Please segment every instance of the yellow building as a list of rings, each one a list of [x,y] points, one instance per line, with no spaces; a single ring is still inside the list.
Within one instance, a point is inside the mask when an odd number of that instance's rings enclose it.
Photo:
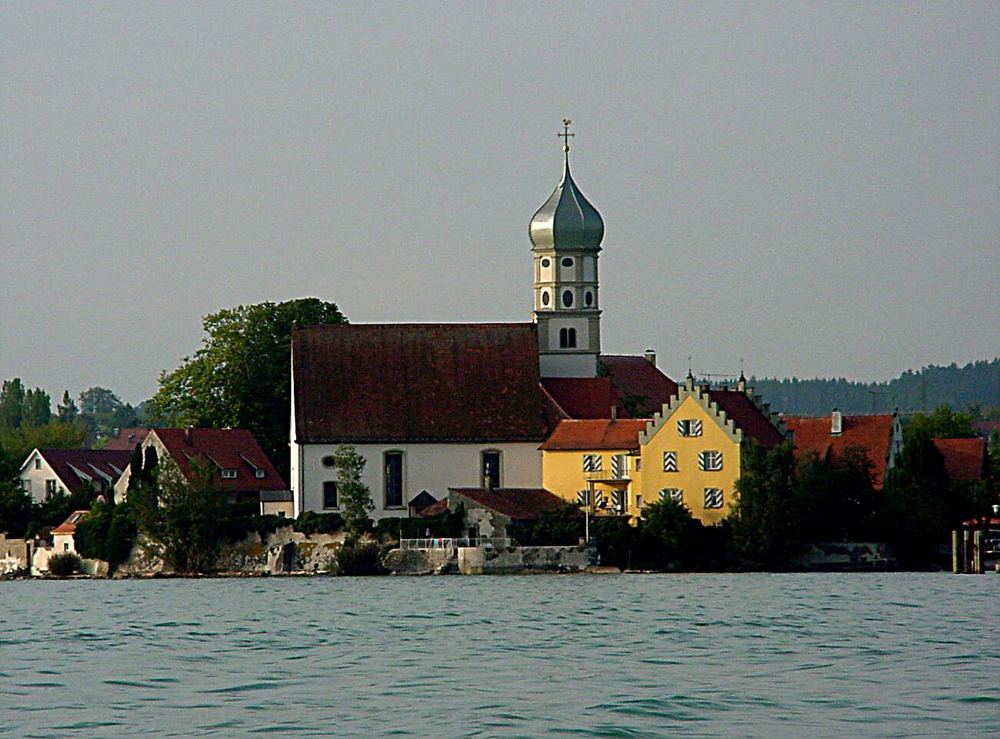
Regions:
[[[704,525],[719,523],[730,511],[736,499],[735,484],[740,472],[740,450],[745,438],[752,437],[768,448],[784,440],[780,424],[742,382],[736,389],[713,389],[689,379],[652,419],[615,419],[584,421],[562,421],[542,447],[543,486],[568,501],[591,504],[595,513],[640,516],[643,505],[668,498],[682,502]]]

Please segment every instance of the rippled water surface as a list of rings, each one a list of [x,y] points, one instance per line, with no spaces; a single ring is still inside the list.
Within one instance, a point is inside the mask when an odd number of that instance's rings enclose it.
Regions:
[[[151,734],[297,734],[451,736],[532,736],[571,733],[602,736],[720,735],[997,734],[1000,724],[1000,576],[956,576],[945,574],[867,574],[863,575],[743,575],[585,576],[20,582],[0,583],[4,619],[0,642],[0,734],[19,736]]]

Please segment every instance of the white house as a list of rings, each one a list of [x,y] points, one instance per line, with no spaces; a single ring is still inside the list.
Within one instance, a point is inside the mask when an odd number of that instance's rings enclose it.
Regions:
[[[40,503],[57,494],[67,495],[88,489],[98,494],[108,494],[129,464],[130,454],[129,450],[45,449],[34,449],[21,466],[19,475],[23,490],[31,495],[34,500]]]

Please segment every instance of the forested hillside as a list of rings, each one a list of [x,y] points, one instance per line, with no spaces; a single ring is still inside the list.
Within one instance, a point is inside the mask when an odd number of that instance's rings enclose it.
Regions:
[[[802,379],[752,378],[751,383],[755,389],[773,409],[791,415],[824,415],[835,407],[849,414],[889,412],[897,408],[903,413],[933,409],[943,403],[960,410],[976,405],[983,409],[1000,407],[1000,358],[972,362],[961,368],[954,363],[948,366],[929,366],[917,371],[908,370],[899,377],[886,382],[863,383],[831,378]]]

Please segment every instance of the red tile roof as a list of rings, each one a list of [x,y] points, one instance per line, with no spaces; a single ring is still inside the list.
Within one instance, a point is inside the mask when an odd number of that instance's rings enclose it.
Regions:
[[[661,410],[663,404],[668,403],[673,395],[677,394],[678,385],[643,356],[617,355],[601,355],[601,364],[616,387],[621,397],[632,396],[645,399],[640,409],[641,415],[650,415]]]
[[[987,447],[985,439],[977,437],[972,438],[935,438],[931,440],[943,458],[946,472],[951,480],[980,480],[985,476],[987,457]]]
[[[768,417],[753,401],[745,392],[737,390],[709,389],[709,396],[743,432],[745,437],[749,436],[755,439],[766,448],[771,448],[781,443],[785,438],[782,433]]]
[[[619,394],[609,377],[599,377],[595,378],[542,378],[541,383],[543,388],[568,418],[579,419],[594,419],[611,418],[611,407],[616,407],[620,416],[625,416],[625,411],[621,404]]]
[[[91,485],[109,488],[116,482],[129,463],[132,452],[124,450],[47,449],[38,449],[41,455],[53,470],[69,493],[81,493]]]
[[[109,437],[104,448],[110,450],[131,450],[142,442],[148,434],[150,429],[143,427],[135,427],[131,428],[124,428],[120,430],[117,436]]]
[[[62,524],[51,530],[50,534],[74,534],[77,524],[90,512],[87,510],[79,510],[73,512]]]
[[[450,488],[449,492],[464,497],[514,520],[530,520],[538,517],[544,512],[561,510],[570,504],[545,489],[515,488],[501,488],[490,490],[479,488]]]
[[[434,517],[448,510],[448,498],[444,498],[416,511],[416,517]]]
[[[638,436],[645,428],[648,421],[644,419],[620,419],[615,421],[607,420],[565,420],[560,423],[549,437],[539,448],[545,451],[596,450],[637,450],[639,446]]]
[[[236,470],[236,478],[224,478],[220,475],[215,478],[216,489],[231,492],[244,492],[287,489],[286,484],[250,432],[245,429],[225,429],[203,428],[179,429],[161,428],[150,432],[158,438],[185,475],[189,474],[191,461],[195,459],[206,459],[223,469]],[[256,476],[257,469],[264,470],[262,479]]]
[[[873,484],[876,489],[881,489],[888,462],[894,422],[893,415],[871,415],[851,416],[843,415],[842,420],[842,432],[838,435],[831,434],[832,422],[831,416],[815,417],[784,417],[788,429],[794,433],[794,445],[796,457],[800,458],[813,452],[822,460],[834,460],[850,446],[864,447],[873,466]]]
[[[525,324],[386,324],[313,326],[294,329],[292,337],[296,439],[301,442],[543,441],[559,415],[540,385],[536,326]]]

